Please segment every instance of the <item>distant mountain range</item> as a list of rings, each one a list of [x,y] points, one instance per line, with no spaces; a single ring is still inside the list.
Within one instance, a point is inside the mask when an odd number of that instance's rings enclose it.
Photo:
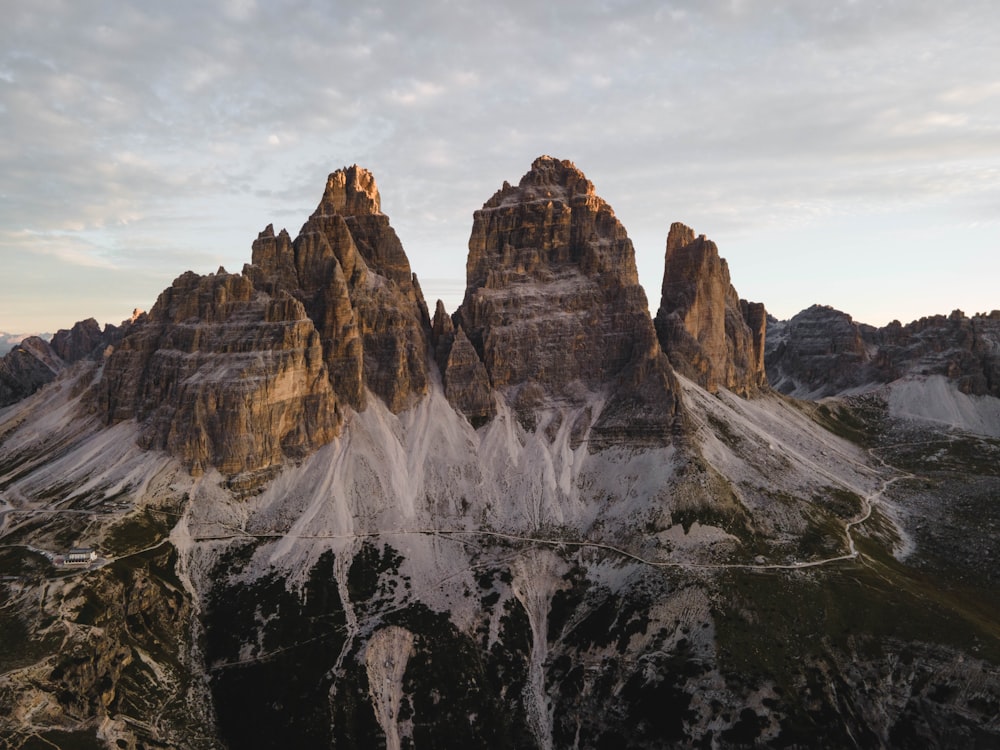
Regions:
[[[37,334],[33,333],[25,334],[11,333],[0,331],[0,356],[5,355],[15,346],[25,339],[34,336],[46,340],[50,339],[52,334]]]
[[[318,206],[295,237],[266,226],[241,273],[181,274],[148,312],[102,330],[93,319],[14,348],[0,363],[0,668],[0,734],[18,743],[113,747],[350,748],[990,747],[1000,742],[1000,313],[944,316],[874,330],[831,308],[813,307],[782,323],[737,294],[716,244],[678,222],[668,229],[659,307],[652,317],[625,227],[574,164],[543,155],[515,185],[506,183],[473,215],[464,299],[454,314],[428,306],[368,171],[355,165],[330,174]]]

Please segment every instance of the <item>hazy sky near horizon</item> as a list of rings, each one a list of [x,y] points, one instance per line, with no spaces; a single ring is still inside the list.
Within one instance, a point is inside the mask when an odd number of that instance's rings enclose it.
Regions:
[[[830,304],[872,325],[961,309],[970,314],[1000,308],[1000,3],[974,0],[723,0],[524,2],[337,2],[329,0],[173,0],[169,3],[80,0],[12,0],[0,34],[0,331],[54,331],[86,317],[114,323],[152,305],[160,291],[184,271],[240,270],[259,231],[270,222],[295,234],[321,198],[327,173],[355,162],[375,172],[383,202],[431,305],[441,296],[452,311],[461,299],[472,214],[507,180],[515,183],[541,153],[571,160],[585,172],[622,221],[635,245],[640,275],[654,309],[658,305],[665,239],[671,222],[680,220],[717,242],[739,293],[783,319],[814,303]]]

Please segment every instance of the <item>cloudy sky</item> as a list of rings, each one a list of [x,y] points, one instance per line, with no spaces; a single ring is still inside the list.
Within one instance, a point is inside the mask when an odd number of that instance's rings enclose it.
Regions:
[[[355,162],[374,171],[389,216],[430,301],[442,296],[451,310],[460,301],[472,214],[506,180],[516,182],[540,153],[570,159],[587,174],[630,232],[646,292],[657,305],[665,239],[671,221],[683,221],[717,242],[739,292],[784,319],[813,303],[830,304],[874,325],[960,309],[970,314],[1000,307],[1000,4],[992,0],[665,0],[340,2],[336,0],[173,0],[161,3],[114,0],[15,0],[5,3],[0,45],[0,331],[51,331],[87,317],[114,323],[152,305],[159,291],[184,271],[239,270],[250,257],[250,243],[268,222],[295,234],[319,200],[327,173]]]

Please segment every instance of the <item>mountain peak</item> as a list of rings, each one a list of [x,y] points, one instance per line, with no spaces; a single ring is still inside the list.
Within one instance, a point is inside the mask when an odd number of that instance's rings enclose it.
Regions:
[[[329,175],[323,197],[313,216],[334,214],[347,217],[352,216],[381,215],[381,200],[374,176],[370,171],[355,164],[338,170]]]
[[[521,415],[535,412],[540,404],[581,405],[594,393],[610,388],[616,395],[603,411],[594,428],[607,436],[624,434],[626,420],[632,428],[631,436],[641,432],[665,441],[674,415],[676,386],[656,340],[645,294],[638,282],[633,245],[608,204],[596,195],[593,184],[570,162],[540,156],[515,188],[507,182],[475,215],[469,244],[466,296],[455,318],[481,359],[492,387],[506,395]]]
[[[581,170],[568,160],[560,160],[550,156],[543,155],[534,160],[529,171],[522,177],[516,187],[505,181],[502,188],[483,206],[484,210],[523,203],[557,201],[569,204],[592,202],[610,212],[609,205],[596,196],[594,185],[589,181]]]
[[[762,304],[741,300],[731,283],[727,262],[720,256],[716,244],[679,221],[671,225],[667,239],[660,305],[655,322],[661,346],[678,370],[712,392],[725,388],[745,396],[758,392],[766,383],[763,358],[766,323],[766,313]]]

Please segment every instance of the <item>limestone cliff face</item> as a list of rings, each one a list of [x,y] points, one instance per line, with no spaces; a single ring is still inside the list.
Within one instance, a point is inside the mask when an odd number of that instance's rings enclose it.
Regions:
[[[397,412],[413,404],[428,388],[427,352],[431,325],[423,297],[398,238],[381,209],[380,197],[372,174],[355,166],[330,174],[322,200],[293,242],[284,230],[276,237],[272,226],[265,229],[254,244],[252,264],[244,270],[257,287],[271,294],[285,291],[301,301],[320,334],[325,359],[336,393],[355,409],[364,408],[366,386]]]
[[[908,375],[943,375],[954,381],[963,393],[1000,397],[1000,311],[968,317],[961,311],[923,318],[904,326],[896,320],[881,329],[857,323],[847,314],[827,306],[815,305],[785,321],[770,320],[766,360],[769,378],[777,390],[794,395],[817,398],[872,384],[886,383]]]
[[[53,381],[64,365],[45,340],[36,336],[31,336],[18,344],[0,359],[0,407],[14,403],[33,393],[46,384]]]
[[[254,281],[254,286],[272,295],[288,293],[300,300],[317,329],[332,386],[342,400],[357,410],[365,406],[363,343],[356,313],[351,303],[346,273],[361,277],[367,272],[341,217],[333,217],[322,225],[316,221],[308,222],[294,244],[285,229],[276,236],[270,224],[253,244],[252,265],[245,268],[245,274]]]
[[[920,319],[905,326],[896,321],[878,330],[873,338],[881,358],[885,360],[890,374],[914,373],[924,375],[942,374],[954,381],[962,393],[1000,397],[1000,310],[968,317],[959,309],[946,316],[938,315]]]
[[[793,395],[820,398],[871,382],[886,382],[890,377],[890,369],[865,338],[872,338],[873,329],[860,326],[847,314],[827,306],[815,305],[784,322],[770,321],[766,359],[769,381],[776,390]]]
[[[160,297],[147,319],[109,357],[98,392],[99,402],[110,423],[133,418],[143,423],[142,445],[171,451],[196,474],[215,466],[237,487],[255,488],[288,459],[303,457],[339,434],[345,406],[362,410],[369,390],[398,413],[428,391],[430,324],[423,298],[398,239],[380,208],[380,198],[372,175],[356,166],[330,174],[322,200],[295,240],[269,225],[253,243],[252,260],[240,274],[182,275]]]
[[[767,384],[764,363],[766,313],[762,304],[741,300],[731,283],[727,262],[719,256],[717,246],[702,235],[696,238],[692,228],[674,222],[668,235],[660,305],[655,321],[659,341],[674,367],[713,393],[723,387],[744,396],[752,395]]]
[[[457,343],[466,336],[481,361],[492,387],[500,391],[525,416],[543,404],[580,405],[594,392],[606,391],[613,394],[595,424],[595,440],[602,434],[610,440],[644,435],[665,441],[677,409],[676,387],[671,371],[657,343],[644,292],[639,284],[631,241],[609,205],[595,193],[593,186],[572,163],[545,156],[538,158],[516,187],[506,184],[474,216],[467,266],[467,287],[463,303],[455,315]],[[465,353],[449,361],[444,380],[453,384],[460,378],[453,368],[459,361],[465,369],[472,364]]]
[[[213,466],[234,479],[234,486],[252,486],[288,457],[301,457],[336,437],[342,418],[324,360],[320,337],[300,301],[284,294],[273,297],[255,289],[249,277],[221,272],[203,277],[188,271],[161,294],[145,322],[123,341],[107,361],[97,395],[110,423],[133,418],[143,423],[142,446],[166,450],[182,459],[196,475]]]
[[[432,342],[434,346],[435,359],[441,372],[445,394],[451,404],[468,418],[471,423],[477,427],[483,424],[495,415],[495,406],[487,372],[478,354],[461,328],[456,331],[453,322],[446,312],[442,302],[438,300],[432,324]]]
[[[91,318],[77,323],[69,330],[61,330],[54,334],[51,341],[51,346],[54,352],[62,359],[69,362],[76,361],[86,356],[102,343],[103,336],[99,325],[95,319]]]

